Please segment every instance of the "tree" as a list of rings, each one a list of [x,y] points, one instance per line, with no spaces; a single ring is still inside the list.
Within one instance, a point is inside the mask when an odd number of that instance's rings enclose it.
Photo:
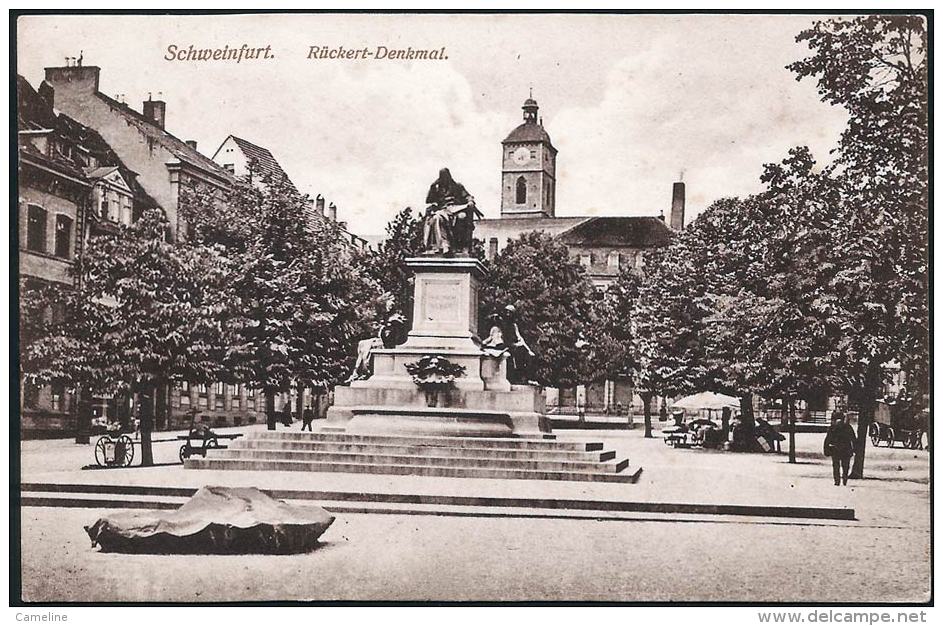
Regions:
[[[539,384],[555,387],[571,387],[599,375],[581,347],[596,321],[595,302],[599,297],[582,266],[570,259],[566,246],[542,232],[532,231],[512,240],[489,264],[490,272],[479,293],[480,327],[485,328],[488,315],[501,311],[506,305],[513,305],[517,311],[519,330],[535,353],[534,374]]]
[[[268,428],[275,429],[275,395],[290,391],[294,384],[300,391],[309,386],[322,391],[344,379],[352,367],[355,340],[372,323],[378,288],[353,261],[353,254],[334,222],[311,215],[309,198],[299,195],[287,179],[264,178],[260,187],[237,184],[221,204],[211,191],[197,187],[189,189],[184,216],[190,226],[190,241],[219,246],[237,265],[230,278],[230,288],[241,296],[244,321],[237,347],[226,356],[228,376],[262,390],[265,399]]]
[[[124,390],[138,393],[141,422],[142,465],[153,464],[151,438],[155,418],[162,420],[167,409],[166,390],[174,380],[210,382],[221,378],[225,356],[236,340],[238,297],[226,291],[227,279],[234,269],[229,260],[212,248],[178,245],[169,240],[169,226],[161,210],[151,209],[130,227],[121,226],[116,233],[92,237],[76,266],[79,287],[68,297],[68,311],[63,321],[27,349],[28,360],[44,363],[37,375],[45,379],[63,378],[103,390]]]
[[[909,373],[908,384],[918,402],[927,391],[929,358],[928,131],[928,84],[927,31],[925,17],[908,15],[870,15],[853,18],[819,21],[796,38],[809,46],[812,55],[788,66],[798,79],[814,78],[823,101],[846,108],[850,120],[842,135],[830,173],[842,183],[847,195],[837,207],[841,227],[834,234],[833,261],[838,269],[829,282],[829,303],[843,320],[842,364],[837,377],[840,386],[859,407],[859,419],[853,477],[863,477],[867,433],[883,379],[882,365],[897,358]]]

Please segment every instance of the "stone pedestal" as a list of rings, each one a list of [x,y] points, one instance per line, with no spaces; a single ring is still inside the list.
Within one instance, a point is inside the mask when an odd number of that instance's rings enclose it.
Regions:
[[[407,259],[405,264],[415,272],[413,324],[405,343],[394,348],[373,351],[373,376],[335,389],[335,402],[328,412],[329,426],[349,432],[372,432],[472,436],[510,436],[543,437],[551,431],[546,417],[542,393],[535,387],[510,385],[507,379],[507,355],[491,356],[481,350],[478,326],[478,288],[486,270],[479,260],[472,258],[419,257]],[[427,355],[438,355],[465,367],[465,375],[455,380],[455,388],[448,396],[447,406],[428,409],[424,392],[417,388],[405,366]]]

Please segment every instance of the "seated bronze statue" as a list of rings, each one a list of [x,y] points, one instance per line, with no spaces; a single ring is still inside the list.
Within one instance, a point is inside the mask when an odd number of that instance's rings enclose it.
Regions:
[[[427,207],[423,222],[423,245],[425,254],[445,255],[470,254],[473,242],[474,218],[483,216],[475,205],[475,200],[462,185],[453,179],[448,169],[444,168],[440,170],[438,179],[432,184],[426,197]]]

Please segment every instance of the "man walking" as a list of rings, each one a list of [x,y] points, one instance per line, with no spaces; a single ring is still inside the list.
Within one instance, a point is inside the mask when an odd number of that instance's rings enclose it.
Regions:
[[[836,486],[847,485],[848,476],[851,458],[854,454],[855,444],[855,433],[852,427],[846,422],[844,413],[840,411],[832,411],[832,423],[827,432],[824,442],[824,454],[832,459],[834,482]]]
[[[302,415],[302,419],[303,423],[301,429],[303,432],[306,428],[310,432],[312,432],[312,423],[314,419],[314,413],[310,406],[304,409]]]

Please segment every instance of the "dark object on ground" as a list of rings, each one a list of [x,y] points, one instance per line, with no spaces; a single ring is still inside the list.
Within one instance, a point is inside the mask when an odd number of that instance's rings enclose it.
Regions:
[[[754,433],[757,444],[762,451],[767,452],[781,452],[781,442],[787,438],[778,432],[766,421],[758,417],[755,422]]]
[[[214,432],[203,424],[195,424],[191,426],[188,435],[178,435],[177,439],[187,442],[181,445],[179,452],[179,456],[181,463],[185,462],[191,456],[198,454],[205,458],[208,449],[225,449],[229,446],[219,444],[219,439],[228,440],[233,440],[243,436],[243,433],[219,434]]]
[[[255,488],[206,487],[202,488],[187,502],[174,512],[150,511],[113,513],[85,528],[94,546],[99,544],[103,552],[167,554],[280,554],[307,552],[315,547],[319,538],[336,519],[321,507],[292,505],[272,498]]]

